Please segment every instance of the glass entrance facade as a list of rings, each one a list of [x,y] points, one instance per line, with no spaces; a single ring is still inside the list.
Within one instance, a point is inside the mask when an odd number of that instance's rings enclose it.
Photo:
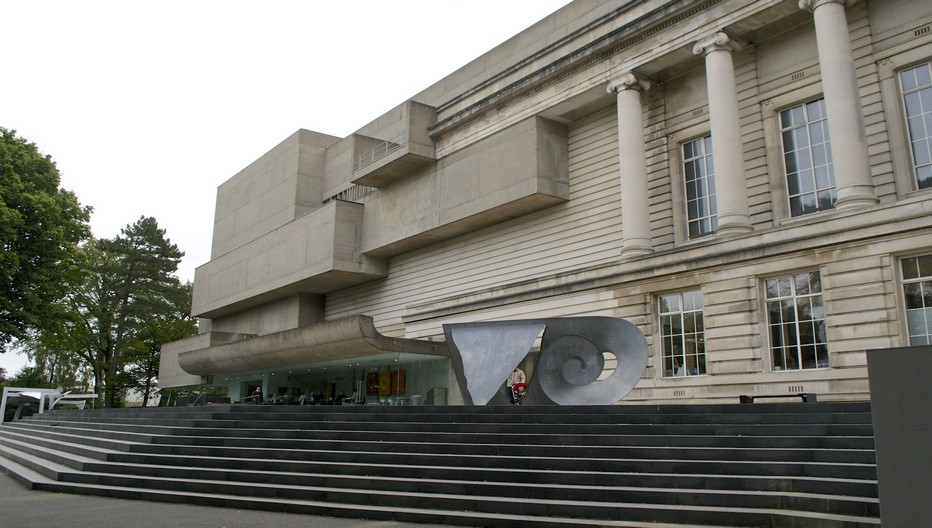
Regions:
[[[377,355],[322,362],[229,375],[216,376],[213,381],[215,386],[226,387],[227,393],[233,403],[260,403],[255,396],[257,386],[262,394],[261,404],[302,405],[447,405],[450,374],[450,358],[406,353],[388,353]]]

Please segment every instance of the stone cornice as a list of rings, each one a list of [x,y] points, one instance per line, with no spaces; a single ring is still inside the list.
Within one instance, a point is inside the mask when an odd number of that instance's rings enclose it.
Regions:
[[[724,0],[708,0],[698,3],[693,0],[680,0],[649,13],[574,52],[570,53],[442,120],[429,129],[429,135],[436,140],[468,124],[486,117],[576,73],[608,59],[617,53]],[[512,71],[571,41],[579,35],[609,21],[642,2],[628,2],[621,8],[564,38],[557,43],[517,64]],[[511,72],[503,72],[459,96],[438,106],[439,113],[507,76]]]

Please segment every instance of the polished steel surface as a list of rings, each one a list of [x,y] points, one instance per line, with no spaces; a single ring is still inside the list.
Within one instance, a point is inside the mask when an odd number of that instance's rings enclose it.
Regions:
[[[529,354],[540,336],[540,352],[538,357],[528,357],[530,389],[525,404],[594,405],[613,404],[621,399],[634,387],[647,365],[647,341],[636,326],[622,319],[607,317],[568,317],[444,325],[452,362],[466,405],[505,404],[504,380]]]

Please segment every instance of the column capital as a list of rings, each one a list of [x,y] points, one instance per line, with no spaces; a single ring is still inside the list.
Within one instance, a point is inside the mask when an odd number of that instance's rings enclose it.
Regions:
[[[707,55],[709,52],[722,50],[732,52],[739,52],[744,46],[744,42],[722,31],[710,35],[710,36],[704,39],[698,41],[694,44],[693,51],[694,55]]]
[[[611,78],[607,87],[608,93],[617,93],[626,90],[632,89],[645,92],[649,89],[652,83],[649,79],[633,72],[628,72]]]
[[[798,7],[803,10],[813,11],[822,5],[833,4],[839,4],[846,8],[856,3],[859,0],[799,0]]]

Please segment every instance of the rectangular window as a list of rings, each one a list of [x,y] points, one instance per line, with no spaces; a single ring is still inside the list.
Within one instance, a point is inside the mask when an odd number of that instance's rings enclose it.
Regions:
[[[706,368],[701,292],[697,290],[687,292],[665,295],[659,297],[659,308],[663,361],[663,377],[690,376],[705,374]]]
[[[901,260],[903,288],[906,310],[906,319],[910,345],[927,345],[932,344],[932,255],[917,256]]]
[[[825,368],[829,366],[820,273],[816,272],[804,272],[789,276],[765,280],[766,301],[771,350],[774,370],[791,370]]]
[[[686,202],[688,235],[690,239],[706,236],[715,232],[718,222],[711,135],[685,143],[682,147]]]
[[[913,164],[916,188],[921,189],[932,188],[932,63],[928,63],[900,72],[899,76],[904,103]]]
[[[814,101],[780,112],[781,139],[783,144],[784,162],[791,216],[795,217],[833,208],[836,200],[835,181],[824,99]]]

